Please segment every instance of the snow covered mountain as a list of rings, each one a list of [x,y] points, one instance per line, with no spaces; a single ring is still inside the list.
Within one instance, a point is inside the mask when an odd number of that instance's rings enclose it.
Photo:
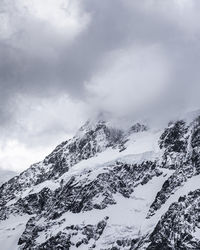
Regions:
[[[58,145],[53,152],[41,162],[34,164],[24,172],[4,183],[0,188],[0,246],[4,246],[2,250],[29,249],[44,249],[53,250],[57,249],[70,250],[77,249],[118,250],[145,249],[149,250],[188,249],[200,249],[200,115],[193,119],[181,120],[170,122],[167,128],[160,130],[149,128],[144,124],[137,123],[126,130],[122,130],[114,128],[104,121],[88,122],[81,128],[73,138]]]

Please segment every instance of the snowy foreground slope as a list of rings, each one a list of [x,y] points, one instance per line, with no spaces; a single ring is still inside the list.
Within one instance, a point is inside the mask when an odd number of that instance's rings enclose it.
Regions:
[[[180,120],[169,123],[168,127],[162,130],[155,130],[144,125],[137,123],[125,131],[112,128],[106,121],[87,122],[72,139],[62,143],[49,155],[41,162],[35,164],[18,176],[11,179],[0,187],[0,246],[3,246],[2,250],[28,249],[46,249],[50,250],[63,249],[80,249],[84,250],[95,249],[101,250],[140,249],[156,250],[179,249],[200,249],[200,116],[194,119]]]

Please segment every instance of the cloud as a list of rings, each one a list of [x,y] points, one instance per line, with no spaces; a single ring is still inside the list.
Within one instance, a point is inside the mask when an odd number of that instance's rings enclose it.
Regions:
[[[187,66],[189,76],[195,68],[197,58],[199,26],[198,8],[199,4],[194,1],[179,1],[171,0],[166,2],[154,0],[130,1],[113,0],[100,2],[96,0],[77,1],[57,1],[49,0],[43,4],[39,0],[17,1],[3,1],[1,5],[4,30],[0,44],[0,55],[2,59],[0,63],[1,103],[2,122],[8,117],[4,114],[9,102],[17,93],[28,95],[46,97],[50,95],[60,95],[65,91],[74,98],[87,98],[87,89],[85,83],[93,80],[99,72],[109,54],[116,53],[121,50],[128,51],[135,47],[140,49],[155,46],[160,47],[167,56],[172,65],[177,72],[174,81],[178,82],[182,81],[180,75],[184,73]],[[116,57],[109,61],[111,66]],[[121,88],[119,81],[117,88]]]
[[[10,137],[23,143],[29,146],[44,146],[49,143],[50,144],[56,141],[58,144],[61,140],[65,140],[73,135],[74,131],[78,129],[82,121],[86,119],[85,115],[86,111],[86,105],[81,101],[73,101],[66,95],[52,97],[42,98],[42,100],[38,97],[30,97],[18,95],[15,100],[17,104],[15,107],[15,109],[17,116],[14,123],[9,123],[6,127],[2,127],[2,132],[0,136],[2,144],[1,143],[2,148],[4,147],[6,140]]]
[[[131,118],[148,115],[160,117],[167,116],[200,106],[199,95],[200,88],[199,81],[200,77],[199,68],[200,59],[199,52],[200,19],[199,15],[200,5],[199,1],[191,0],[171,0],[167,1],[151,0],[111,0],[107,1],[89,0],[60,0],[56,1],[52,0],[43,1],[35,0],[2,0],[0,4],[0,124],[1,131],[0,142],[3,146],[9,141],[16,140],[27,147],[34,147],[38,144],[43,145],[57,143],[57,139],[73,133],[76,128],[89,116],[102,111],[117,117],[125,116]]]
[[[43,98],[18,95],[15,99],[16,104],[15,109],[16,115],[15,122],[6,123],[6,126],[1,126],[0,141],[0,166],[4,168],[20,171],[26,168],[30,165],[41,160],[54,149],[57,145],[73,136],[76,130],[78,130],[83,121],[87,119],[86,115],[86,105],[80,101],[74,101],[69,98],[69,96],[65,95],[59,97]]]
[[[142,47],[138,46],[124,50],[119,50],[109,55],[104,66],[99,74],[96,74],[92,80],[86,84],[87,89],[90,94],[90,102],[94,110],[100,110],[102,113],[107,112],[119,117],[133,116],[135,114],[143,115],[145,109],[156,102],[160,96],[164,94],[168,86],[168,78],[170,74],[170,66],[166,56],[163,52],[162,49],[157,46]]]
[[[122,14],[116,15],[120,17],[116,22],[117,27],[123,27],[123,43],[109,51],[110,57],[106,55],[98,73],[87,82],[86,86],[92,96],[91,102],[96,104],[97,109],[105,111],[118,116],[127,115],[132,118],[136,116],[152,116],[162,119],[183,112],[187,109],[198,108],[200,104],[198,96],[200,89],[199,81],[200,77],[198,67],[199,63],[199,39],[200,31],[198,10],[199,12],[200,4],[195,1],[179,1],[175,0],[167,1],[142,1],[125,1],[120,8]],[[127,15],[122,15],[124,10]]]

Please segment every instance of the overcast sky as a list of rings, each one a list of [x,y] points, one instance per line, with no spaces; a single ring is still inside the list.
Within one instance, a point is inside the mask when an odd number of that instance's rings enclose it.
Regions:
[[[135,119],[149,115],[156,117],[166,117],[200,107],[200,69],[200,0],[194,0],[60,0],[0,0],[0,167],[14,169],[19,171],[40,160],[60,142],[69,138],[86,119],[101,112],[109,114],[109,117],[129,119]]]

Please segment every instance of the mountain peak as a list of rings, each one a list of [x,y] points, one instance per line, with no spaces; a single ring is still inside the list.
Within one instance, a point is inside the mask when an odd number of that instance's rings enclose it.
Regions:
[[[195,212],[198,208],[196,204],[200,204],[200,186],[199,182],[200,170],[200,159],[199,155],[200,149],[200,120],[198,116],[192,122],[188,123],[182,120],[171,122],[165,129],[157,130],[149,129],[147,125],[142,123],[135,123],[126,129],[119,129],[104,120],[89,120],[79,130],[74,137],[58,145],[53,152],[42,161],[33,165],[18,176],[3,184],[0,189],[0,228],[1,232],[0,243],[7,240],[8,246],[5,250],[16,249],[74,249],[82,247],[82,249],[128,250],[135,249],[178,249],[194,249],[198,249],[200,240],[198,236],[198,217]],[[7,239],[11,227],[15,229]],[[185,220],[180,219],[185,216]]]

